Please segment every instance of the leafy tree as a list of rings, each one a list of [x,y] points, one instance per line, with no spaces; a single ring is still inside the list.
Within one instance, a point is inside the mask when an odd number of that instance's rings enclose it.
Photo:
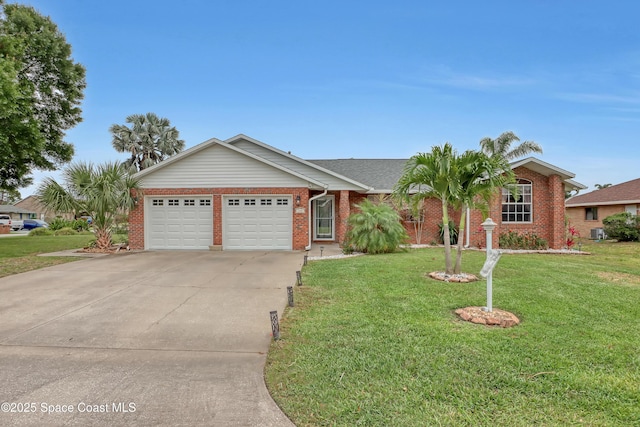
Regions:
[[[38,189],[38,196],[43,204],[48,208],[57,212],[85,212],[92,217],[97,247],[102,249],[109,248],[112,242],[111,228],[115,223],[116,216],[132,209],[136,202],[135,195],[139,187],[138,181],[130,175],[129,171],[124,165],[116,163],[107,163],[96,166],[90,163],[79,163],[68,166],[63,173],[63,185],[50,178],[46,179]]]
[[[395,209],[389,205],[383,202],[376,204],[365,198],[361,203],[355,205],[360,211],[350,215],[348,219],[349,228],[346,238],[346,243],[357,250],[371,254],[387,253],[396,251],[400,244],[404,243],[408,238],[407,232],[401,222],[401,218]]]
[[[540,145],[532,141],[525,141],[512,148],[511,147],[514,142],[518,142],[521,140],[511,130],[503,133],[495,139],[487,138],[489,137],[483,138],[480,142],[481,151],[489,156],[500,156],[509,161],[522,157],[530,153],[535,153],[542,154],[543,151]]]
[[[128,116],[125,121],[132,126],[113,124],[109,130],[112,134],[112,145],[118,152],[129,153],[130,157],[123,163],[128,167],[137,172],[147,168],[164,160],[168,157],[177,154],[185,148],[185,141],[179,139],[179,132],[176,128],[171,126],[168,119],[159,117],[153,113],[147,113],[146,115],[136,114]]]
[[[13,190],[30,184],[33,179],[29,176],[33,169],[52,170],[71,160],[74,150],[72,145],[64,141],[65,132],[81,121],[81,111],[79,107],[86,84],[84,67],[71,59],[71,47],[56,25],[50,19],[39,14],[33,7],[15,4],[6,4],[0,0],[0,189]]]
[[[411,157],[407,163],[403,173],[394,190],[395,196],[416,204],[421,200],[434,197],[440,200],[442,208],[443,239],[445,248],[445,262],[446,274],[453,274],[453,268],[451,254],[451,248],[448,207],[454,203],[456,195],[460,192],[459,181],[455,178],[457,174],[456,167],[457,152],[453,148],[451,144],[447,143],[443,146],[433,146],[431,153],[419,153]]]
[[[628,212],[622,212],[620,213],[614,214],[603,219],[604,231],[608,237],[620,241],[636,241],[640,240],[640,216],[634,215]]]
[[[458,193],[454,195],[454,206],[460,209],[461,213],[459,227],[459,236],[464,236],[467,208],[480,209],[486,216],[491,199],[495,197],[497,190],[515,183],[515,176],[505,158],[501,156],[489,156],[485,153],[469,150],[455,160],[457,164],[456,170],[458,174],[453,178],[459,180]],[[456,261],[453,273],[461,273],[462,247],[463,238],[458,238]],[[510,190],[514,192],[515,188]]]
[[[0,189],[0,204],[13,204],[21,200],[21,196],[20,192],[16,189]]]

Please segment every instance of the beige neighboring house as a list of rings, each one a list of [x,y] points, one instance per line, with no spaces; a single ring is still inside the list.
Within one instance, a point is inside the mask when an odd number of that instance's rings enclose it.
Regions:
[[[634,215],[640,214],[640,178],[630,181],[593,191],[589,193],[578,195],[566,200],[565,205],[566,214],[571,224],[575,226],[582,237],[597,239],[602,237],[600,233],[603,226],[602,220],[607,217],[614,214],[624,212],[628,212]]]
[[[54,218],[58,216],[67,219],[73,219],[73,214],[67,213],[63,214],[59,214],[44,207],[37,197],[33,195],[31,195],[14,204],[15,206],[22,209],[34,213],[30,218],[41,219],[49,222]]]
[[[20,220],[37,218],[36,213],[24,208],[8,204],[10,205],[0,205],[0,214],[6,214],[10,215],[12,220]]]

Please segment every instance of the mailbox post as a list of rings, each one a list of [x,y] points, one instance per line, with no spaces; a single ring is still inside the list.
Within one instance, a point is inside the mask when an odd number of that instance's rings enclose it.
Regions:
[[[487,290],[487,305],[484,311],[492,312],[492,271],[500,255],[500,252],[493,256],[492,241],[492,233],[497,225],[491,218],[488,218],[481,224],[486,233],[486,251],[487,259],[483,268],[483,274],[486,270]]]

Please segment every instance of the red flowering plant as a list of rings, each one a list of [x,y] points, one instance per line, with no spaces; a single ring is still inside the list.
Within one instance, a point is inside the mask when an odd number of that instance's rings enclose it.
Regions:
[[[575,238],[580,237],[579,233],[575,226],[569,225],[568,227],[566,245],[568,249],[572,249],[572,248],[575,244]]]

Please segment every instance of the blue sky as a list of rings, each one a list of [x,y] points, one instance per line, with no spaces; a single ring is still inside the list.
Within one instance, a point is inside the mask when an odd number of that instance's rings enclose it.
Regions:
[[[578,181],[592,188],[597,183],[618,183],[640,177],[640,33],[637,28],[640,5],[637,1],[546,0],[526,1],[313,1],[149,1],[23,0],[55,21],[73,48],[73,58],[87,67],[87,87],[82,108],[84,121],[66,134],[76,148],[75,160],[99,162],[126,158],[111,147],[110,124],[123,124],[129,114],[152,112],[169,119],[189,148],[212,137],[223,139],[242,133],[306,159],[339,158],[405,158],[449,141],[460,151],[478,148],[479,139],[511,130],[523,140],[534,140],[543,146],[542,160],[575,173]],[[36,184],[44,177],[55,173],[35,173]],[[32,187],[20,190],[25,197],[33,192]]]

